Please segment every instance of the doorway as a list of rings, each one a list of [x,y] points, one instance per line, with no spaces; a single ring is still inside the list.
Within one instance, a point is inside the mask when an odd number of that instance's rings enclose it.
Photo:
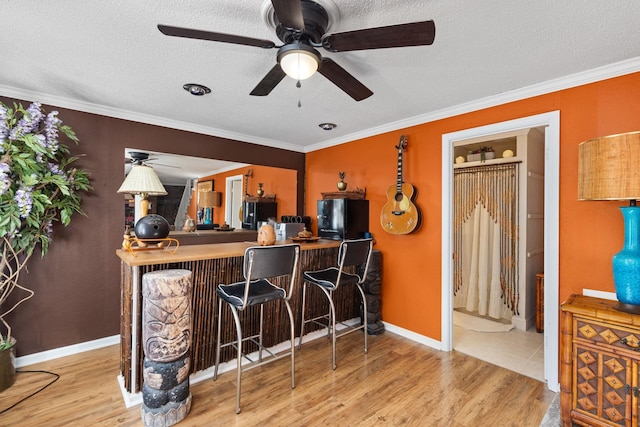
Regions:
[[[544,316],[544,377],[550,390],[559,391],[558,376],[558,313],[552,307],[558,307],[558,219],[559,205],[559,111],[547,113],[446,134],[442,138],[442,304],[442,350],[451,351],[453,347],[453,273],[454,269],[453,254],[454,243],[452,214],[453,210],[453,184],[454,146],[456,142],[480,138],[489,138],[493,135],[533,128],[544,128],[545,151],[544,156],[545,165],[544,180],[544,218],[547,218],[544,229],[544,271],[545,275]]]
[[[240,215],[240,211],[242,207],[243,193],[242,187],[243,185],[243,175],[234,175],[226,178],[225,208],[225,221],[231,228],[241,228],[242,225]]]

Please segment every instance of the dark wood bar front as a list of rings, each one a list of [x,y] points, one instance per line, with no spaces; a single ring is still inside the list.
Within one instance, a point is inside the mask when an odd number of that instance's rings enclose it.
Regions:
[[[217,301],[216,286],[221,283],[229,283],[242,280],[242,263],[245,249],[257,242],[236,242],[216,244],[179,246],[173,254],[165,250],[140,251],[133,253],[123,250],[115,251],[121,260],[122,277],[121,290],[121,358],[120,369],[124,388],[129,393],[137,393],[141,390],[143,358],[141,338],[142,307],[141,284],[143,275],[147,272],[166,269],[186,269],[192,272],[193,287],[191,308],[193,321],[191,347],[191,372],[194,373],[215,366],[215,344],[217,317]],[[299,268],[293,293],[290,301],[296,322],[296,334],[299,334],[299,327],[302,293],[302,272],[306,270],[316,270],[335,265],[340,241],[322,240],[302,244]],[[289,340],[288,329],[289,324],[284,305],[279,302],[265,312],[265,343],[269,347]],[[342,321],[360,317],[360,304],[355,289],[349,288],[338,289],[340,303],[336,308],[336,320]],[[230,312],[223,309],[223,316],[228,316],[221,324],[230,326],[222,331],[222,342],[230,341],[236,337]],[[308,296],[310,303],[307,309],[318,315],[325,312],[325,301],[313,292]],[[248,307],[248,314],[245,318],[247,331],[258,327],[258,311]],[[233,359],[232,349],[228,348],[226,353],[221,353],[221,361]],[[279,241],[275,244],[291,243],[289,241]]]

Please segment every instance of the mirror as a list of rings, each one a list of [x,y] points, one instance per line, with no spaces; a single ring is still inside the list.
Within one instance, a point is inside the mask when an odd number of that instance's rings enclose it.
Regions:
[[[233,227],[238,225],[241,202],[247,196],[256,196],[260,184],[262,184],[265,196],[275,195],[278,206],[278,215],[297,215],[297,170],[256,165],[158,152],[141,149],[126,148],[124,153],[125,175],[129,172],[132,162],[131,152],[140,152],[148,154],[148,159],[143,162],[153,167],[168,193],[167,195],[151,199],[151,212],[161,214],[177,230],[181,229],[187,217],[177,218],[179,207],[189,180],[211,181],[213,190],[222,192],[222,206],[213,210],[213,222],[221,224],[225,222]],[[133,226],[135,202],[130,196],[125,203],[126,224]],[[196,199],[191,195],[187,213],[194,221],[198,219]],[[250,177],[246,178],[249,170],[251,171]]]

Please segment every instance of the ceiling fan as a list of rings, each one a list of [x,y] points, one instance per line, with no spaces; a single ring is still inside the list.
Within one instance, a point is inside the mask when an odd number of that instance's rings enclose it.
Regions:
[[[284,44],[280,46],[269,40],[259,39],[237,35],[177,27],[159,24],[158,29],[164,34],[170,36],[205,40],[259,47],[266,49],[278,48],[277,63],[249,94],[256,96],[267,96],[287,74],[298,81],[309,77],[317,71],[357,101],[368,98],[374,93],[338,64],[329,58],[323,58],[316,48],[320,46],[330,52],[340,52],[373,49],[428,45],[433,43],[435,36],[435,25],[433,20],[357,30],[330,34],[325,33],[330,18],[325,8],[317,2],[309,0],[271,0],[275,17],[276,35]]]
[[[128,151],[128,157],[125,157],[125,165],[129,164],[136,165],[150,165],[161,166],[180,169],[180,167],[178,166],[171,165],[159,163],[155,163],[152,161],[157,159],[155,158],[150,158],[149,153],[136,151]]]

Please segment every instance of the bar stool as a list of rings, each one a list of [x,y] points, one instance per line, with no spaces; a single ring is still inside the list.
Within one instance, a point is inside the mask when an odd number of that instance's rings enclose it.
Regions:
[[[291,388],[295,388],[295,364],[294,360],[295,338],[293,313],[289,301],[296,275],[300,249],[298,244],[273,246],[255,246],[247,248],[244,253],[243,270],[244,281],[228,284],[221,284],[217,286],[218,302],[218,313],[216,354],[214,374],[213,379],[217,379],[221,347],[233,346],[237,347],[237,376],[236,413],[240,413],[241,375],[243,371],[291,355]],[[274,354],[263,346],[263,319],[264,305],[281,299],[286,307],[289,318],[291,347],[290,351],[284,353]],[[254,335],[243,337],[239,313],[248,307],[260,305],[259,332]],[[222,314],[222,307],[224,303],[228,305],[233,315],[237,336],[237,340],[221,345]],[[258,346],[258,360],[253,360],[242,352],[242,344],[249,340]],[[281,279],[282,288],[269,280],[288,275],[288,287]],[[242,362],[243,355],[251,364],[243,369]],[[263,350],[270,354],[263,359]]]
[[[367,304],[363,286],[368,271],[373,239],[355,239],[353,240],[344,240],[340,245],[337,262],[338,266],[316,271],[305,271],[303,275],[302,322],[298,346],[300,350],[306,323],[314,323],[326,327],[332,342],[332,368],[336,370],[336,338],[361,329],[364,331],[364,352],[367,353]],[[336,336],[336,325],[335,302],[332,295],[340,286],[355,285],[361,295],[363,307],[363,324],[356,326],[351,326],[341,323],[345,328],[340,334]],[[309,284],[315,285],[327,296],[329,308],[329,313],[305,320],[305,309],[307,288]],[[356,273],[349,273],[344,271],[345,267],[357,266]]]

